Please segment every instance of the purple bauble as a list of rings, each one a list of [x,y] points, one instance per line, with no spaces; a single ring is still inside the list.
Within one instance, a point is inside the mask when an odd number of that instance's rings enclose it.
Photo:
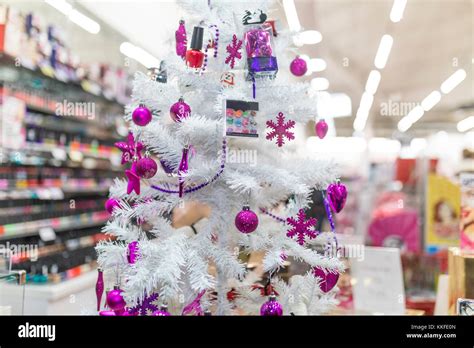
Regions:
[[[246,234],[255,231],[258,225],[258,217],[254,212],[250,210],[248,206],[244,206],[242,210],[236,215],[235,220],[235,225],[239,231]]]
[[[173,104],[170,109],[170,115],[172,119],[176,122],[181,122],[182,119],[189,117],[191,113],[191,109],[189,105],[185,103],[183,98],[180,98],[179,101]]]
[[[290,70],[292,74],[298,77],[303,76],[307,71],[307,65],[306,61],[298,56],[291,62],[290,66]]]
[[[115,207],[120,207],[120,204],[118,200],[114,198],[109,198],[105,203],[105,207],[106,211],[110,214],[112,214]]]
[[[111,290],[107,293],[106,302],[108,307],[112,310],[118,315],[121,315],[125,310],[126,303],[122,295],[123,291],[117,286],[115,286],[113,290]]]
[[[344,184],[342,184],[338,181],[337,180],[336,184],[330,184],[327,189],[327,196],[329,203],[331,207],[335,213],[339,213],[341,211],[345,205],[347,197],[347,190]]]
[[[138,160],[136,166],[136,174],[142,178],[149,179],[153,177],[156,174],[157,170],[157,166],[156,162],[152,159],[148,157],[145,157]]]
[[[130,264],[134,264],[136,261],[139,255],[139,249],[138,242],[136,241],[134,241],[128,244],[128,246],[127,259],[129,263]]]
[[[331,272],[324,269],[320,267],[315,267],[314,266],[313,271],[314,276],[319,278],[322,280],[319,284],[320,289],[325,293],[329,292],[336,285],[339,278],[339,273],[336,271]]]
[[[276,301],[276,296],[272,295],[267,302],[264,303],[261,308],[260,311],[261,316],[281,316],[283,315],[283,311],[282,307],[280,303]]]
[[[104,311],[100,311],[99,314],[101,316],[116,316],[116,313],[114,311],[108,310],[102,310]]]
[[[153,312],[152,315],[153,316],[170,316],[172,315],[168,312],[167,307],[167,306],[162,305],[159,310]]]
[[[315,129],[316,135],[321,139],[323,139],[326,135],[328,131],[328,125],[325,121],[324,119],[320,119],[316,124]]]
[[[152,119],[152,114],[150,110],[143,105],[138,106],[133,112],[132,117],[134,123],[139,126],[146,126]]]

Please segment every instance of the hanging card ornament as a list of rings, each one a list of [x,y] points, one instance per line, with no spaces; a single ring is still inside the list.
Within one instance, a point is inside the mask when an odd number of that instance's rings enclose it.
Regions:
[[[184,59],[186,55],[187,45],[187,35],[185,26],[185,22],[184,20],[180,20],[179,22],[179,26],[175,33],[175,37],[176,41],[175,45],[176,47],[176,54]]]
[[[338,179],[335,184],[333,183],[328,186],[327,191],[327,195],[329,203],[332,209],[335,213],[339,213],[344,207],[347,197],[347,190],[344,184],[343,185]]]
[[[235,83],[235,79],[236,77],[234,73],[229,71],[222,73],[220,80],[221,83],[224,88],[230,88],[234,87]]]
[[[224,104],[225,116],[224,118],[226,123],[225,128],[225,135],[230,136],[253,137],[258,137],[256,117],[259,107],[257,102],[251,102],[235,100],[225,100]]]

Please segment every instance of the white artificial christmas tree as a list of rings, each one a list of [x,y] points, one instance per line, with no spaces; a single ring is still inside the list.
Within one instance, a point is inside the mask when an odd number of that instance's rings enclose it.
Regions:
[[[201,69],[190,68],[175,51],[174,42],[170,43],[170,55],[165,58],[167,83],[161,83],[140,72],[136,73],[131,104],[127,106],[125,119],[130,122],[135,141],[141,142],[151,157],[166,163],[174,172],[167,175],[161,166],[151,179],[140,179],[140,195],[133,191],[127,195],[128,178],[116,179],[109,196],[119,202],[103,231],[117,238],[97,245],[100,267],[117,281],[128,307],[136,306],[152,293],[160,294],[157,303],[166,303],[172,315],[180,315],[186,306],[198,299],[201,307],[219,315],[244,314],[256,315],[267,298],[254,286],[257,279],[238,258],[240,253],[264,252],[263,271],[271,275],[271,283],[285,314],[318,314],[328,311],[335,302],[335,288],[325,294],[319,287],[320,280],[312,272],[291,277],[288,283],[278,278],[277,272],[289,257],[330,272],[342,272],[344,267],[340,259],[316,252],[311,246],[333,240],[332,232],[320,233],[314,240],[297,233],[293,238],[286,235],[293,226],[285,221],[292,216],[296,221],[299,210],[308,206],[312,189],[323,190],[337,179],[334,164],[313,157],[297,158],[292,144],[302,140],[283,138],[285,145],[277,146],[278,136],[268,141],[265,136],[272,130],[265,123],[271,119],[277,126],[277,116],[281,113],[286,121],[296,121],[296,128],[316,119],[316,105],[307,83],[295,83],[289,72],[290,61],[296,57],[291,34],[279,28],[277,36],[272,38],[272,49],[280,70],[274,78],[257,76],[249,80],[245,39],[240,51],[242,58],[236,59],[234,70],[225,61],[228,54],[226,47],[232,43],[234,35],[241,41],[249,27],[241,24],[245,13],[271,13],[271,1],[236,2],[235,1],[184,1],[185,23],[189,35],[194,25],[205,28],[203,49],[207,54],[207,65]],[[225,137],[225,100],[258,102],[257,124],[258,137]],[[175,207],[182,205],[184,200],[204,203],[212,209],[209,218],[200,221],[196,233],[188,233],[187,229],[174,229],[167,217]],[[241,233],[234,224],[235,217],[246,205],[258,215],[259,223],[254,232]],[[191,114],[175,123],[168,111],[181,97],[191,108]],[[152,111],[152,121],[143,127],[132,123],[132,113],[140,104]],[[178,172],[184,149],[189,147],[188,171]],[[131,242],[137,242],[137,258],[132,263],[126,259]],[[234,83],[230,86],[222,81],[223,74],[230,72]],[[233,288],[237,298],[230,303],[226,294]],[[181,198],[178,193],[180,179],[185,190]],[[217,43],[217,57],[214,48],[205,49],[209,43]],[[150,226],[148,235],[143,231],[144,226]],[[291,197],[290,204],[282,205]],[[139,158],[130,157],[130,163]],[[271,218],[270,213],[281,218]]]

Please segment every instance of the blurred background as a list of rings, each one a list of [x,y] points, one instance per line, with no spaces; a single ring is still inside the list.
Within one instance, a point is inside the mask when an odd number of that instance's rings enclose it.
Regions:
[[[469,0],[282,0],[269,16],[276,21],[276,28],[293,30],[298,52],[308,63],[309,71],[302,79],[310,82],[319,111],[329,125],[329,135],[322,140],[316,138],[313,123],[301,130],[303,137],[295,146],[301,154],[335,159],[341,166],[342,180],[348,188],[349,196],[344,210],[335,217],[338,232],[368,246],[400,248],[407,307],[430,315],[434,311],[439,275],[448,272],[448,247],[461,246],[474,251],[474,181],[468,174],[474,174],[473,2]],[[4,303],[15,296],[25,312],[39,314],[79,314],[94,300],[91,291],[96,278],[94,245],[105,236],[99,232],[109,216],[103,207],[112,178],[122,175],[119,151],[112,145],[127,135],[127,126],[121,118],[131,91],[131,82],[135,71],[160,66],[161,60],[174,44],[174,33],[183,14],[174,1],[92,1],[86,0],[4,1],[0,3],[0,83],[1,91],[0,244],[36,246],[37,256],[17,251],[4,265],[27,271],[22,293],[4,288]],[[340,309],[349,311],[354,309],[350,272],[340,279]],[[93,109],[70,110],[67,102],[85,102]],[[67,109],[73,117],[56,117]],[[281,69],[280,74],[288,74],[288,69]]]

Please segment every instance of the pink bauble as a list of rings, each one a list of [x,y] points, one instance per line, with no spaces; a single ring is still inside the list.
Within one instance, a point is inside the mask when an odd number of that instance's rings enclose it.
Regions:
[[[153,316],[171,316],[167,309],[167,306],[161,306],[159,310],[153,312],[152,315]]]
[[[329,292],[331,289],[335,287],[339,278],[339,273],[336,271],[331,272],[320,267],[315,267],[314,266],[313,271],[314,276],[319,278],[322,280],[319,284],[320,289],[325,293]]]
[[[327,189],[327,196],[329,203],[329,204],[335,213],[339,213],[344,207],[346,202],[347,196],[347,189],[344,184],[343,184],[338,181],[338,182],[334,184],[334,183],[330,184]]]
[[[321,139],[323,139],[326,135],[328,131],[328,125],[325,121],[324,119],[320,119],[316,124],[315,129],[316,135]]]
[[[106,211],[110,214],[112,214],[115,207],[120,207],[119,201],[117,199],[113,198],[109,198],[105,203],[105,207]]]
[[[152,114],[150,110],[143,105],[141,105],[135,109],[132,114],[132,119],[135,124],[139,126],[146,126],[152,119]]]
[[[125,310],[126,303],[122,295],[123,292],[119,287],[115,286],[113,290],[111,290],[107,293],[106,302],[108,307],[116,313],[116,314],[121,315]]]
[[[276,298],[273,294],[266,303],[264,303],[261,308],[260,311],[261,316],[282,316],[283,314],[283,310],[281,305],[277,300],[276,302]]]
[[[157,163],[152,159],[148,157],[143,157],[137,161],[136,168],[136,174],[142,178],[149,179],[153,177],[156,174],[157,170]]]
[[[170,115],[172,119],[176,122],[181,122],[182,119],[189,117],[191,113],[191,109],[189,105],[185,103],[183,98],[180,98],[178,102],[174,103],[170,108]]]
[[[290,70],[292,74],[298,77],[303,76],[307,71],[307,64],[305,60],[299,57],[297,57],[291,62],[290,66]]]
[[[258,225],[258,217],[254,212],[250,210],[248,206],[244,206],[242,210],[236,215],[235,220],[235,225],[238,230],[243,233],[249,233],[254,232]]]
[[[101,316],[116,316],[116,313],[114,311],[108,310],[102,310],[104,311],[100,311],[99,314]]]

